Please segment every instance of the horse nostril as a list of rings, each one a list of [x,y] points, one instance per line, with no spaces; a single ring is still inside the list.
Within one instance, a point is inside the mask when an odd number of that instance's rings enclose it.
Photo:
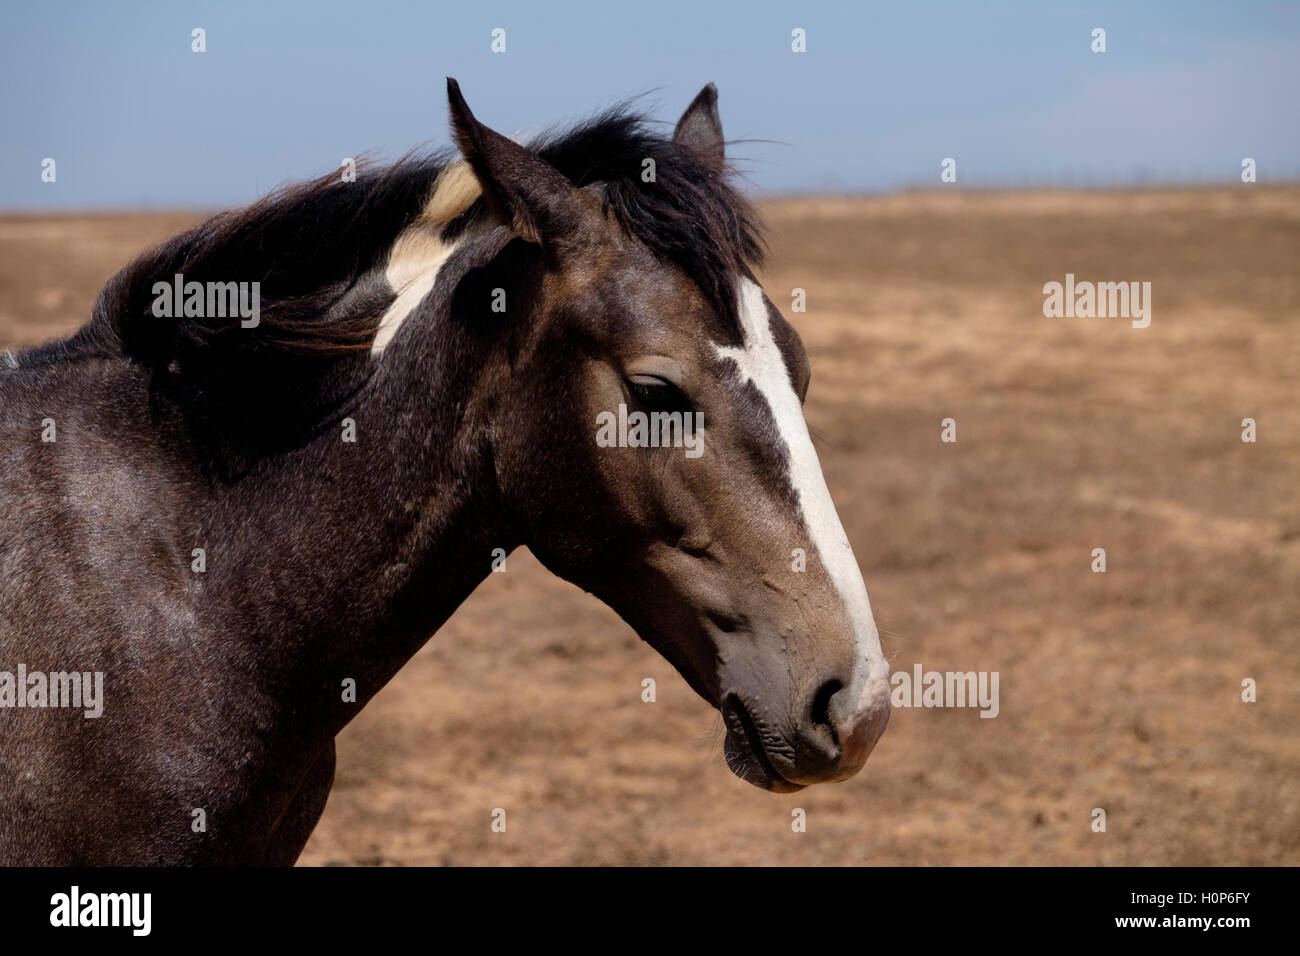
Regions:
[[[715,611],[710,609],[705,612],[706,618],[722,633],[732,633],[741,628],[744,622],[741,618],[733,614]]]
[[[833,698],[844,686],[842,682],[837,679],[830,679],[822,684],[813,698],[810,717],[814,728],[823,730],[828,733],[833,744],[838,748],[840,743],[835,725],[830,713],[831,702]]]
[[[802,785],[847,779],[862,767],[888,722],[889,714],[888,686],[881,675],[868,676],[860,691],[850,680],[829,677],[808,686],[816,689],[805,696],[802,713],[794,710],[789,767],[782,763],[782,773],[790,782]]]

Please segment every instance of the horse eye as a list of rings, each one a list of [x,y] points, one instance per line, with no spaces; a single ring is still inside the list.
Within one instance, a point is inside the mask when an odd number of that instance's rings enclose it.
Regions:
[[[662,379],[643,375],[627,379],[628,390],[643,405],[656,409],[684,408],[688,404],[685,397],[675,385]]]

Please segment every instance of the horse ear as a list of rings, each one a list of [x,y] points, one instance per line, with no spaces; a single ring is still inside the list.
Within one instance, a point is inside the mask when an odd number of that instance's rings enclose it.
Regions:
[[[717,88],[712,82],[705,86],[688,107],[676,125],[673,142],[689,147],[720,165],[724,159],[724,143],[721,123],[717,108]]]
[[[526,241],[543,245],[563,238],[577,231],[585,208],[583,198],[568,179],[534,153],[477,121],[470,110],[455,79],[447,77],[447,87],[453,134],[461,151],[483,186],[486,202]]]

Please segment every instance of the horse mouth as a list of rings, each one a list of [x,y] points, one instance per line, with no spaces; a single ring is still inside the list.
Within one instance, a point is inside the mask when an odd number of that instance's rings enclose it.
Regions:
[[[765,750],[756,725],[743,702],[736,694],[729,695],[720,709],[727,729],[724,745],[724,756],[729,769],[739,778],[762,789],[779,793],[790,793],[804,789],[805,785],[796,784],[784,778],[774,765]]]

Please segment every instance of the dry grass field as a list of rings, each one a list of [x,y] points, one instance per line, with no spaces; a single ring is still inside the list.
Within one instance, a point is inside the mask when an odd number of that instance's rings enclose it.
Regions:
[[[1129,192],[921,193],[857,199],[800,199],[765,203],[773,250],[764,286],[803,335],[815,370],[807,411],[840,515],[860,560],[892,669],[999,671],[1001,714],[981,720],[976,710],[900,709],[864,772],[849,782],[778,797],[742,784],[723,766],[721,719],[610,611],[519,552],[480,589],[340,737],[336,789],[301,864],[1300,864],[1300,188],[1236,188]],[[0,218],[0,346],[33,343],[84,322],[98,287],[137,250],[198,218],[191,213]],[[1152,323],[1144,330],[1116,318],[1044,318],[1042,286],[1071,272],[1081,279],[1151,281]],[[807,313],[789,312],[793,288],[807,290]],[[658,701],[640,701],[642,678],[658,680]],[[940,421],[957,420],[957,443],[940,442]],[[1239,700],[1244,677],[1258,681],[1258,702]],[[507,809],[507,833],[491,833],[491,811]],[[1240,441],[1244,417],[1258,422],[1258,443]],[[1091,832],[1092,808],[1107,810],[1107,833]],[[794,807],[807,809],[807,833],[791,832]],[[1096,547],[1107,550],[1107,573],[1089,570]]]

